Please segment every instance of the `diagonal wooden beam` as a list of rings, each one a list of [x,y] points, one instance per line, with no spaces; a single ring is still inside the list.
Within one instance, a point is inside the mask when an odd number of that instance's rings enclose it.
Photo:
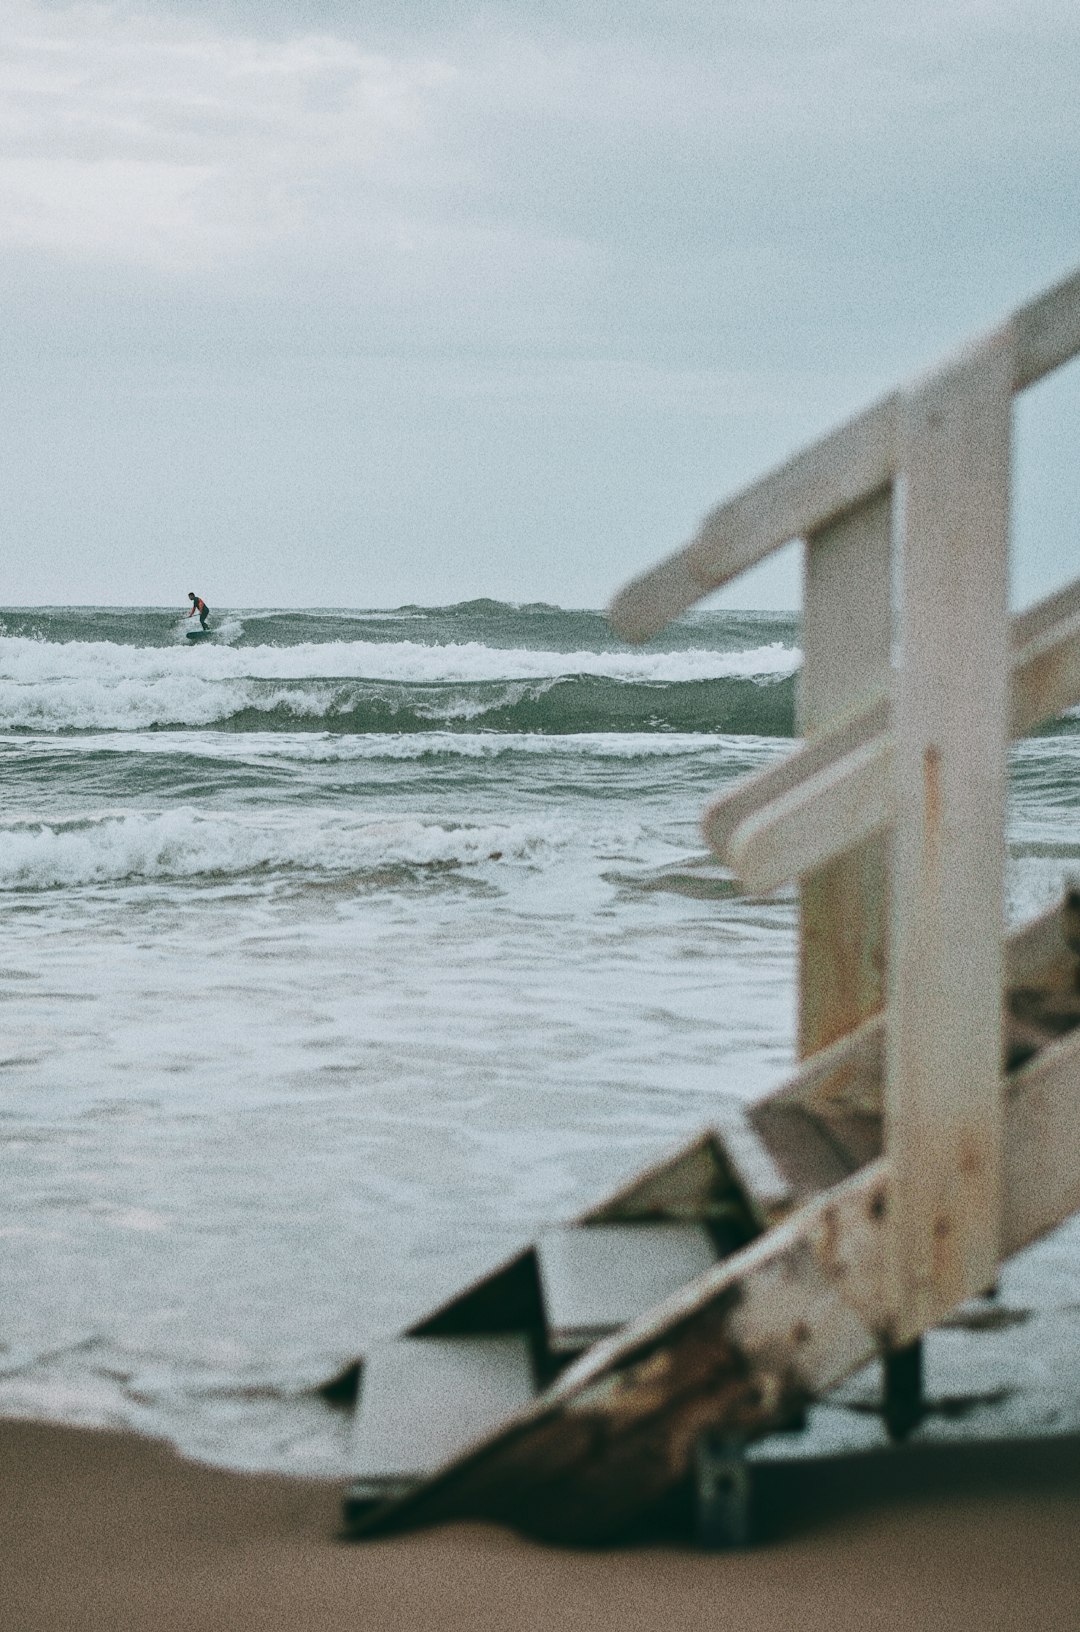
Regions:
[[[711,510],[688,545],[628,585],[613,601],[609,615],[614,628],[624,639],[637,643],[647,641],[673,618],[792,539],[820,529],[886,485],[894,475],[900,398],[894,394],[832,433],[732,499]]]
[[[888,823],[891,758],[888,705],[879,701],[844,724],[762,772],[710,806],[702,822],[706,839],[751,892],[763,893],[814,868]],[[1013,736],[1022,736],[1046,719],[1080,703],[1080,585],[1074,585],[1014,620],[1009,722]]]
[[[709,513],[691,542],[627,585],[613,601],[610,613],[613,626],[624,639],[637,643],[649,639],[679,614],[784,544],[818,530],[892,481],[898,467],[897,439],[902,395],[895,392]],[[1012,354],[1012,391],[1020,392],[1080,352],[1080,276],[1078,272],[1017,310],[997,332],[1002,339],[1008,333]]]
[[[1067,278],[1018,310],[1011,319],[1015,332],[1014,349],[1013,391],[1023,390],[1080,353],[1080,271]]]
[[[1048,1232],[1080,1208],[1080,1031],[1075,1031],[1049,1045],[1009,1079],[1004,1106],[1002,1252],[1007,1256]]]
[[[769,892],[789,880],[802,878],[883,828],[887,822],[891,757],[889,744],[879,739],[855,749],[761,811],[742,820],[726,845],[724,858],[746,890],[757,894]]]

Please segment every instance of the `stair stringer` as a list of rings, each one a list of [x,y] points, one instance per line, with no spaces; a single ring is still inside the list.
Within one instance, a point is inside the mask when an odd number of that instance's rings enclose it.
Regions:
[[[407,1496],[381,1506],[356,1526],[354,1533],[368,1534],[454,1519],[495,1519],[542,1538],[572,1543],[616,1539],[685,1478],[701,1431],[719,1425],[749,1440],[792,1421],[808,1401],[879,1352],[885,1172],[879,1162],[807,1205],[609,1339],[597,1343],[489,1440],[438,1472]]]
[[[888,1163],[880,1157],[840,1184],[805,1203],[755,1240],[570,1365],[530,1406],[508,1419],[494,1435],[399,1499],[383,1504],[355,1526],[355,1534],[370,1534],[453,1519],[494,1519],[550,1541],[593,1542],[620,1538],[688,1476],[699,1435],[716,1428],[751,1441],[788,1424],[807,1404],[890,1347],[891,1316],[885,1293],[884,1242],[890,1187]],[[1004,1079],[1005,1145],[1002,1260],[1047,1232],[1080,1208],[1080,1033],[1073,1032]],[[934,1310],[935,1323],[950,1311]]]

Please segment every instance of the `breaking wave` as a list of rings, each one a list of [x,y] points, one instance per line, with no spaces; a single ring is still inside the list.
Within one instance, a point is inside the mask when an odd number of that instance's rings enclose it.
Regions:
[[[0,730],[48,732],[217,727],[233,730],[332,730],[338,733],[405,733],[435,729],[540,733],[690,731],[791,735],[794,721],[794,675],[800,653],[780,643],[730,653],[703,649],[650,653],[502,649],[475,642],[431,646],[410,641],[310,643],[288,647],[131,647],[108,642],[44,642],[17,636],[0,642]]]
[[[0,830],[0,891],[33,891],[64,887],[199,878],[202,884],[276,872],[322,876],[363,875],[388,869],[465,868],[487,862],[538,863],[582,837],[578,824],[556,818],[504,823],[449,825],[413,816],[344,822],[339,812],[306,813],[303,821],[276,819],[268,812],[256,818],[186,809],[159,813],[123,812],[57,823],[18,824]]]
[[[60,680],[150,684],[174,678],[203,685],[224,681],[261,680],[357,679],[432,684],[552,679],[572,675],[604,677],[629,682],[674,683],[724,677],[774,678],[790,674],[799,664],[799,652],[778,642],[746,650],[726,652],[700,648],[669,652],[563,651],[497,647],[478,642],[435,644],[412,641],[308,642],[300,645],[131,647],[109,641],[57,643],[17,637],[0,642],[0,676],[20,684],[41,684]]]

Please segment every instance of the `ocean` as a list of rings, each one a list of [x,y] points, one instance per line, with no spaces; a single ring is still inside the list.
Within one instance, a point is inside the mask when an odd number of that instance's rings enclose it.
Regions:
[[[698,818],[709,797],[792,746],[799,631],[789,614],[705,611],[685,617],[643,651],[621,645],[600,612],[480,601],[442,608],[212,612],[212,640],[188,644],[182,611],[45,607],[0,613],[0,912],[0,1414],[126,1427],[168,1439],[189,1455],[233,1466],[335,1474],[346,1467],[347,1422],[317,1391],[342,1365],[555,1221],[574,1213],[706,1123],[719,1101],[760,1096],[792,1068],[794,892],[748,900],[701,841]],[[1061,1383],[1080,1342],[1080,1231],[1069,1225],[1005,1273],[1002,1296],[1017,1316],[973,1355],[956,1332],[935,1349],[938,1387],[988,1424],[1048,1429],[1080,1421],[1080,1398]],[[1068,718],[1015,746],[1007,889],[1014,922],[1048,904],[1080,869],[1080,720]],[[846,1437],[865,1435],[866,1412],[848,1411]]]

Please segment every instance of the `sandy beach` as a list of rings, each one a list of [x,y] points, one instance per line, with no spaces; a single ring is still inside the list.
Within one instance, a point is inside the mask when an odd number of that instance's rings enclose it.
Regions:
[[[773,1538],[745,1554],[705,1555],[680,1544],[591,1553],[546,1549],[493,1527],[459,1526],[361,1546],[337,1540],[340,1484],[234,1474],[187,1463],[162,1445],[120,1434],[7,1421],[0,1425],[0,1532],[3,1536],[0,1620],[5,1632],[195,1632],[204,1629],[322,1632],[326,1629],[541,1629],[551,1632],[696,1626],[759,1632],[897,1628],[1066,1632],[1080,1625],[1080,1445],[1076,1439],[915,1451],[773,1472],[766,1485]]]

